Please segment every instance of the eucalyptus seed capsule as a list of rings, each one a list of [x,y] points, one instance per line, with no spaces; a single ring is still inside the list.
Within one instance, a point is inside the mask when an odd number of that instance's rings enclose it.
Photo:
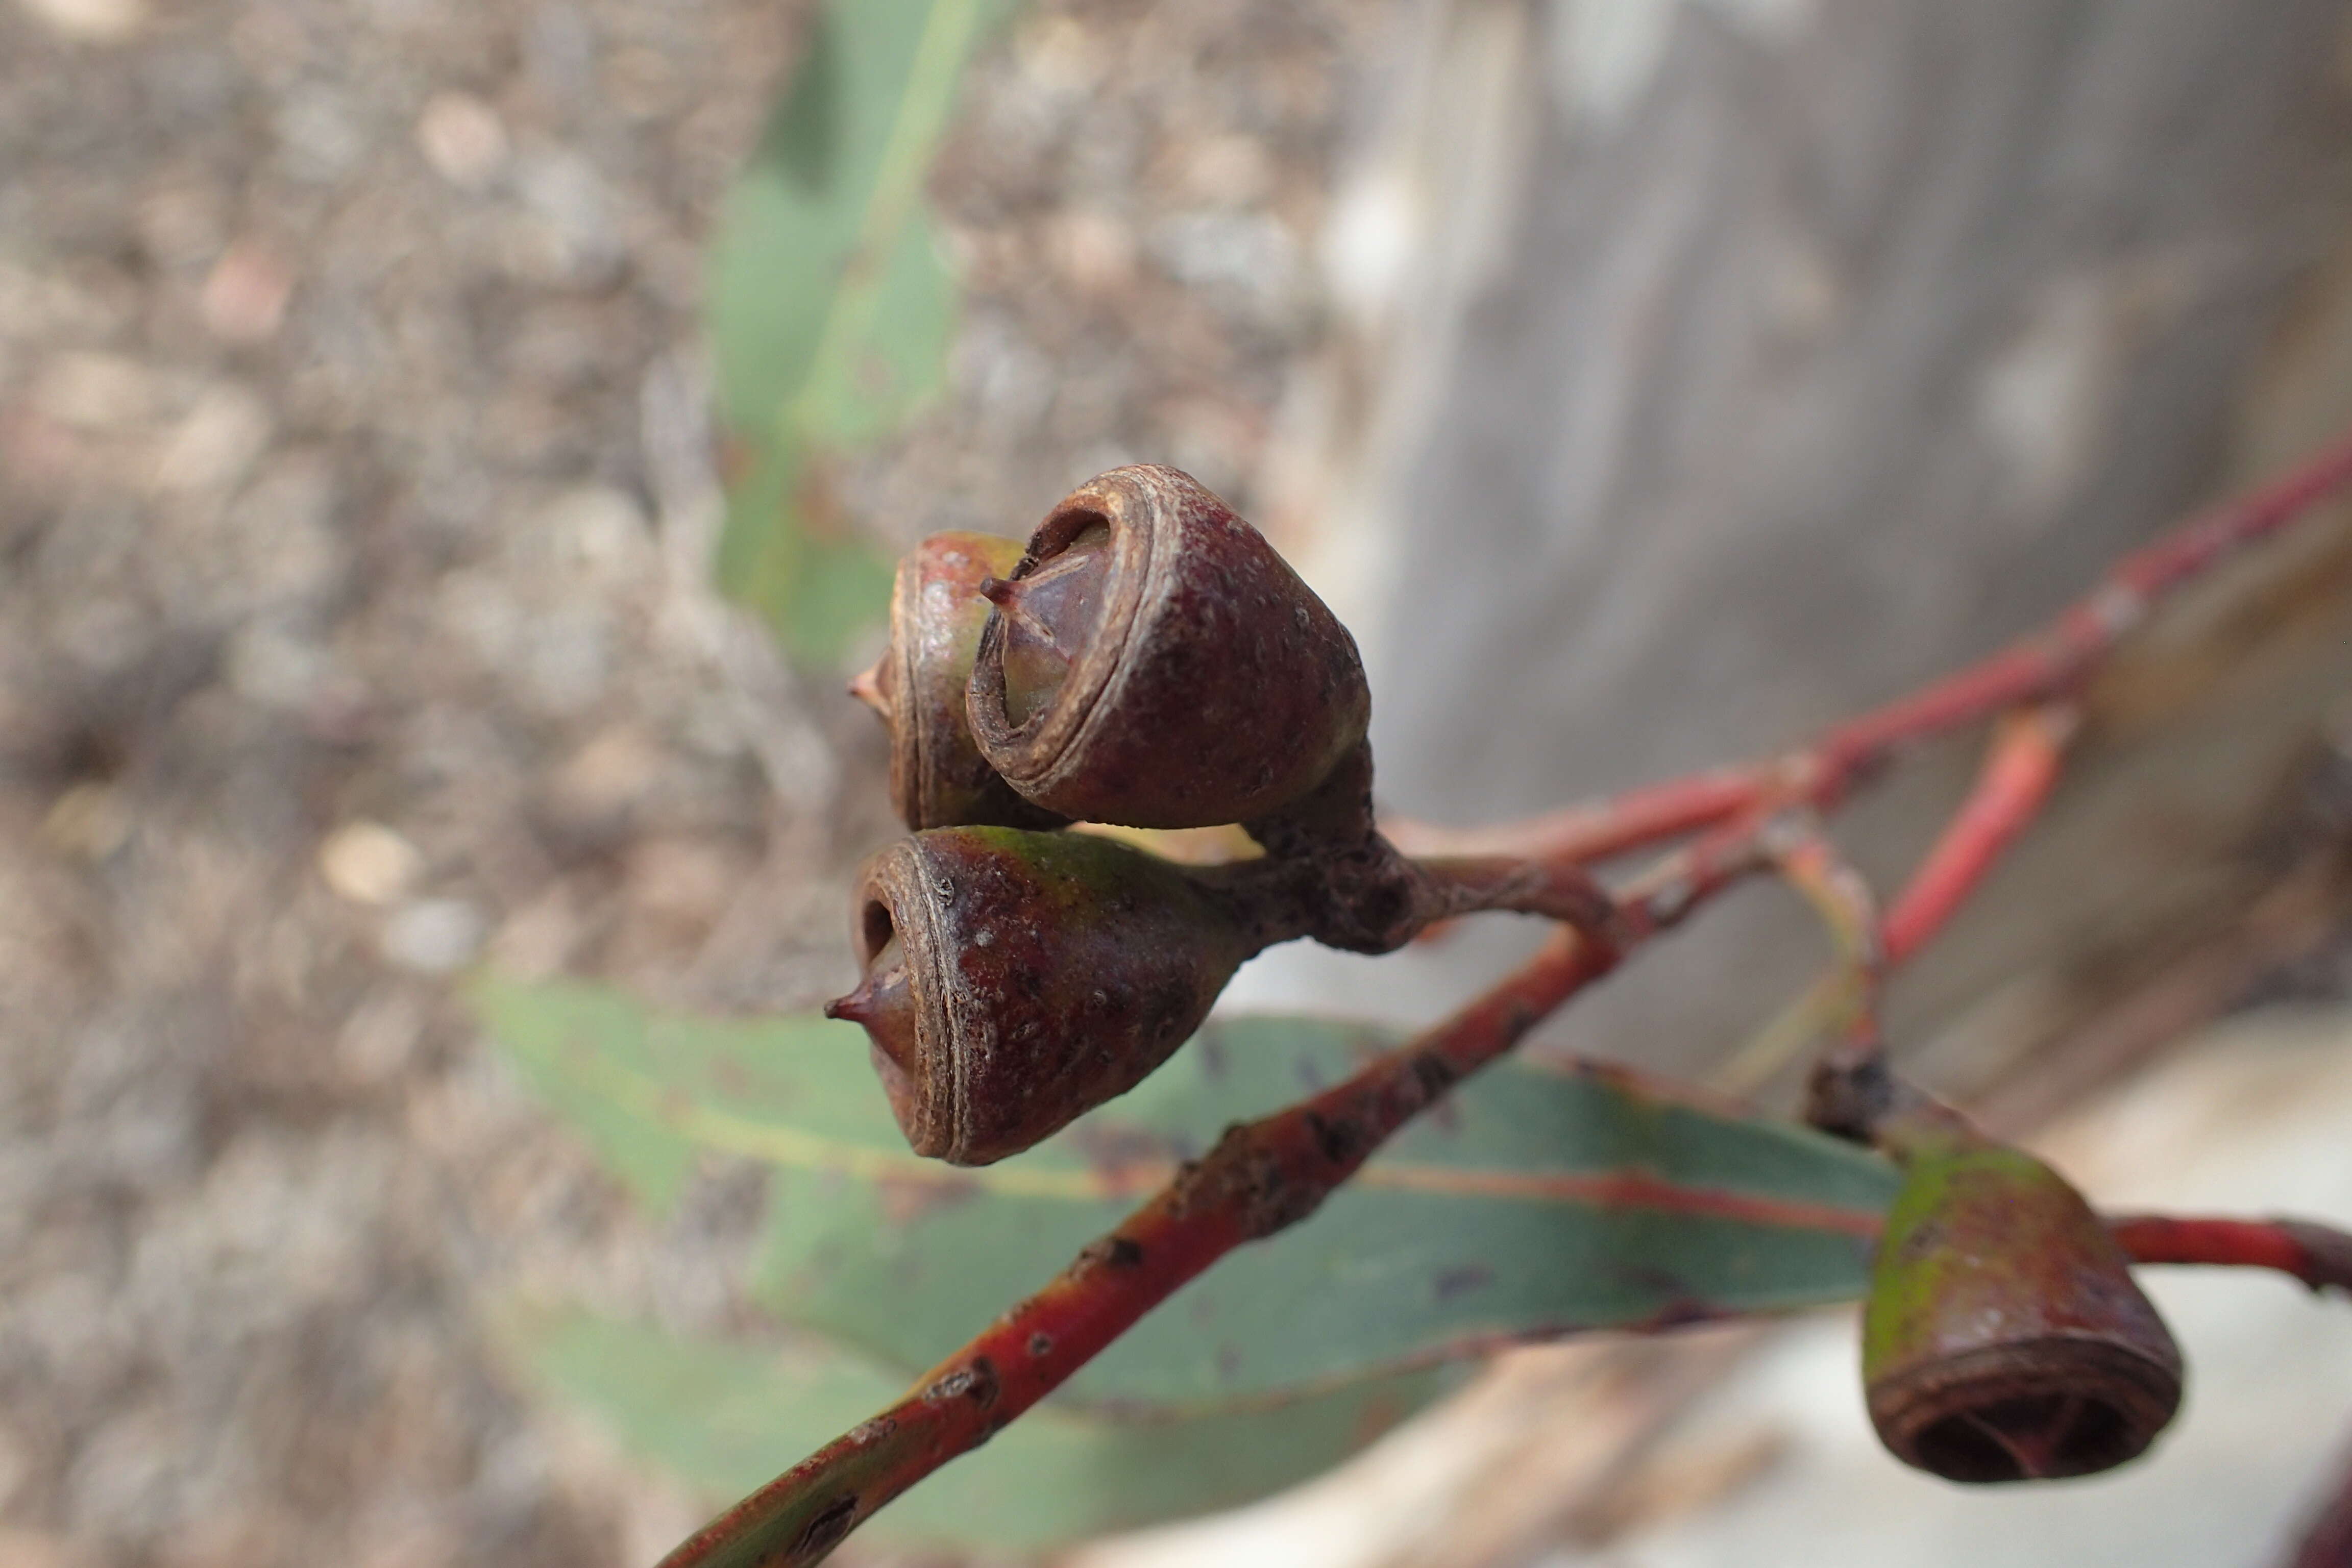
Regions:
[[[1080,1114],[1132,1088],[1192,1035],[1239,963],[1260,943],[1213,894],[1175,865],[1100,837],[962,826],[925,831],[892,846],[870,861],[859,879],[856,942],[866,974],[858,988],[826,1009],[866,1026],[895,1115],[916,1152],[961,1164],[984,1164],[1034,1145]]]
[[[1113,469],[1075,490],[1040,524],[1017,568],[985,589],[995,608],[980,640],[967,708],[980,753],[1024,799],[1064,817],[1148,827],[1200,827],[1262,818],[1306,798],[1364,742],[1370,695],[1353,638],[1258,532],[1197,482],[1173,468],[1146,465]]]
[[[1958,1131],[1938,1130],[1898,1150],[1906,1172],[1882,1239],[1864,1323],[1864,1374],[1870,1417],[1886,1447],[1907,1464],[1958,1482],[1980,1483],[2084,1476],[2122,1465],[2142,1453],[2173,1417],[2182,1394],[2183,1362],[2167,1327],[2133,1279],[2125,1254],[2077,1191],[2032,1156]]]

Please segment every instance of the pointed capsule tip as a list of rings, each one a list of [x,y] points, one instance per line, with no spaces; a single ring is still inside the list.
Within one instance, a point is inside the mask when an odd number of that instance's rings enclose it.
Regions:
[[[853,992],[826,1003],[823,1010],[825,1017],[865,1025],[872,1019],[871,985],[862,984]]]
[[[890,717],[889,705],[883,695],[880,681],[882,666],[878,660],[876,665],[858,673],[847,684],[848,694],[886,719]]]
[[[1012,580],[992,575],[985,576],[979,584],[977,591],[992,604],[1003,606],[1012,603],[1018,594],[1017,586]]]

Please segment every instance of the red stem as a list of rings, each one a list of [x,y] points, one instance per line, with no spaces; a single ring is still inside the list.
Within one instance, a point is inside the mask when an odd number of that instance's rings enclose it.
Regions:
[[[2315,1291],[2332,1289],[2352,1294],[2352,1235],[2312,1222],[2284,1219],[2257,1221],[2151,1215],[2111,1216],[2108,1227],[2137,1264],[2187,1264],[2264,1268],[2291,1275]]]
[[[1770,768],[1748,768],[1696,774],[1641,788],[1598,802],[1587,802],[1516,821],[1468,828],[1452,828],[1405,818],[1382,817],[1381,831],[1405,854],[1416,858],[1444,856],[1496,856],[1588,865],[1721,824],[1760,803],[1774,778]]]
[[[1973,789],[1885,914],[1881,931],[1885,963],[1897,965],[1914,954],[1946,924],[2012,840],[2033,821],[2056,782],[2065,742],[2074,725],[2071,710],[2061,705],[2043,705],[2005,718]]]

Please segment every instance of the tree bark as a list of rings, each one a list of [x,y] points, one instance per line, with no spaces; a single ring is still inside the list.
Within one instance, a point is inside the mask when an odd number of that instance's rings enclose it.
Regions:
[[[1296,403],[1311,415],[1276,487],[1276,518],[1368,643],[1382,798],[1400,810],[1456,823],[1506,816],[1773,747],[2017,636],[2089,584],[2111,557],[2352,420],[2352,237],[2347,235],[2346,6],[2337,0],[1433,0],[1391,108],[1335,219],[1334,266],[1349,330]],[[2333,705],[2352,691],[2352,531],[2338,525],[2244,568],[2158,623],[2095,697],[2079,764],[2045,823],[1894,997],[1896,1032],[1913,1047],[2002,994],[2005,1044],[1937,1058],[1930,1072],[1976,1084],[2030,1036],[2071,1028],[2149,964],[2240,917],[2262,879],[2242,852]],[[1559,1038],[1694,1072],[1717,1060],[1806,978],[1823,948],[1793,900],[1761,889],[1573,1014]],[[1370,969],[1318,954],[1286,954],[1244,977],[1244,997],[1433,1015],[1527,937],[1493,930]],[[1974,767],[1956,747],[1854,819],[1846,841],[1885,888]]]

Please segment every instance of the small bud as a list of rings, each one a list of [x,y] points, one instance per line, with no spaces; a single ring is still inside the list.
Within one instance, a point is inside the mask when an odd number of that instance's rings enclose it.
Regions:
[[[896,1117],[916,1152],[961,1164],[985,1164],[1032,1146],[1080,1114],[1132,1088],[1189,1037],[1254,943],[1221,902],[1179,868],[1104,837],[982,827],[934,828],[897,843],[871,860],[860,877],[856,943],[865,980],[826,1011],[865,1026]]]
[[[968,705],[978,750],[1023,797],[1064,817],[1144,827],[1200,827],[1263,818],[1309,795],[1364,739],[1370,696],[1353,638],[1257,531],[1186,475],[1160,466],[1133,466],[1098,476],[1066,498],[1036,531],[1016,571],[987,590],[995,610],[981,640]]]
[[[889,643],[876,665],[851,681],[850,693],[882,716],[891,733],[890,795],[896,813],[912,828],[970,824],[1049,827],[1065,820],[1027,802],[1007,785],[980,755],[969,731],[965,695],[982,629],[992,611],[982,587],[1019,563],[1022,547],[1014,541],[978,533],[949,532],[929,536],[899,562],[892,598]]]
[[[2105,1471],[2139,1456],[2170,1420],[2182,1394],[2182,1359],[2161,1319],[2132,1278],[2125,1254],[2078,1193],[2040,1161],[1954,1128],[1941,1127],[1894,1142],[1906,1165],[1905,1179],[1883,1235],[1864,1324],[1864,1373],[1870,1416],[1886,1447],[1906,1463],[1952,1480],[1975,1483],[2063,1478]]]

